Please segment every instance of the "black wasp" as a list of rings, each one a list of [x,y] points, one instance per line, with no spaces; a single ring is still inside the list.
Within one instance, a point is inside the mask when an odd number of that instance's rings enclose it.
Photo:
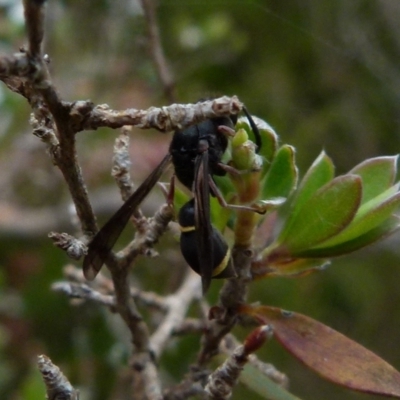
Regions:
[[[203,294],[207,291],[212,278],[228,278],[236,275],[230,258],[230,250],[223,237],[212,225],[210,219],[210,195],[220,197],[217,187],[213,179],[213,175],[222,176],[226,174],[226,168],[221,162],[222,157],[228,145],[228,139],[220,127],[234,128],[237,120],[236,114],[228,117],[220,117],[209,119],[185,129],[176,131],[170,144],[169,153],[130,197],[100,230],[95,236],[88,246],[88,252],[84,259],[83,270],[85,277],[90,280],[94,279],[104,263],[117,240],[132,215],[156,183],[171,160],[174,166],[176,176],[180,182],[193,192],[194,197],[180,209],[178,221],[181,227],[181,251],[189,266],[202,277]],[[261,145],[261,140],[259,132],[252,118],[244,107],[245,113],[254,132],[256,143],[259,149]]]

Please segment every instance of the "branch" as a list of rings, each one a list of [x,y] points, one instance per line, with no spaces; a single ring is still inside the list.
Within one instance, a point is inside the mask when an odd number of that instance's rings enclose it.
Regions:
[[[44,35],[44,22],[45,12],[44,8],[45,6],[46,0],[24,0],[24,13],[29,43],[29,52],[32,57],[41,57],[41,47]]]
[[[81,268],[78,268],[72,265],[67,265],[63,271],[65,277],[71,282],[56,282],[52,287],[53,290],[61,292],[71,297],[76,298],[85,299],[109,306],[115,306],[114,289],[112,281],[100,273],[97,275],[96,279],[88,284],[82,272]],[[168,309],[167,303],[165,297],[156,294],[152,292],[143,291],[133,287],[130,288],[130,294],[134,300],[144,306],[157,309],[161,311],[167,311]]]
[[[169,308],[167,314],[155,333],[151,336],[150,341],[152,350],[157,360],[161,356],[162,352],[170,338],[178,328],[182,325],[184,318],[193,299],[201,297],[200,287],[201,288],[199,276],[190,270],[178,291],[172,296],[166,299]]]
[[[44,382],[46,386],[46,398],[49,400],[79,400],[79,395],[78,391],[74,389],[67,379],[62,373],[60,369],[55,365],[52,362],[48,357],[44,355],[39,355],[37,361],[39,370],[42,375]]]
[[[97,230],[94,215],[89,201],[87,192],[77,160],[75,145],[75,136],[70,123],[70,111],[71,105],[62,101],[54,87],[47,66],[47,59],[41,56],[41,43],[43,39],[44,11],[44,1],[34,0],[25,0],[24,5],[29,47],[28,52],[22,52],[13,56],[0,57],[0,74],[3,80],[11,82],[8,86],[13,90],[17,91],[26,97],[30,103],[35,117],[32,121],[36,132],[39,127],[52,144],[52,160],[60,169],[66,181],[85,234],[90,235]],[[51,131],[56,135],[59,143],[51,137]],[[14,77],[25,79],[20,81],[13,79]]]
[[[137,308],[135,303],[130,294],[130,289],[127,268],[120,269],[111,267],[110,271],[114,285],[116,303],[115,308],[125,322],[131,334],[131,339],[134,346],[134,351],[132,355],[131,364],[133,370],[140,373],[143,380],[145,393],[149,400],[158,400],[162,399],[161,388],[153,355],[150,348],[149,341],[149,333],[148,328]]]
[[[120,190],[123,201],[126,201],[133,192],[134,188],[130,176],[130,171],[131,163],[129,151],[129,134],[131,131],[131,127],[126,126],[122,127],[122,132],[115,140],[114,148],[113,165],[111,174]],[[137,213],[133,215],[137,218],[142,217],[141,213],[137,211]]]
[[[164,234],[168,227],[169,222],[173,219],[174,213],[173,204],[164,203],[155,214],[154,217],[150,218],[143,217],[136,221],[137,230],[134,238],[132,242],[117,254],[119,262],[119,268],[128,268],[139,255],[144,255],[152,257],[158,256],[153,247],[158,241],[160,237]]]
[[[29,75],[31,69],[31,65],[27,56],[25,52],[21,52],[13,55],[1,55],[0,60],[0,76],[2,80],[6,77],[25,77]]]
[[[73,259],[78,260],[84,255],[86,254],[87,247],[84,243],[70,235],[66,233],[62,233],[50,232],[48,235],[49,238],[53,240],[54,245],[65,251],[69,257]]]
[[[260,372],[273,381],[283,387],[287,389],[289,382],[288,377],[283,373],[276,369],[275,366],[269,363],[266,363],[257,358],[257,355],[251,354],[248,361],[253,367],[257,368]],[[224,338],[221,343],[221,351],[226,354],[230,355],[234,352],[235,348],[239,347],[240,345],[239,341],[231,334],[227,334]]]
[[[188,126],[199,123],[206,119],[237,114],[242,110],[243,105],[236,96],[230,97],[224,96],[219,98],[200,102],[192,104],[174,104],[160,108],[152,107],[147,110],[129,109],[119,111],[113,110],[106,104],[96,106],[89,101],[79,101],[70,104],[70,114],[74,132],[78,132],[84,130],[95,130],[101,127],[120,128],[125,125],[134,126],[143,129],[156,129],[162,132],[168,132],[178,129],[182,129]]]
[[[181,325],[174,328],[173,333],[173,335],[178,336],[180,336],[190,334],[200,334],[204,332],[204,331],[207,327],[204,321],[196,318],[187,318],[183,320]]]
[[[175,83],[167,63],[161,43],[159,30],[156,18],[156,14],[155,5],[153,0],[141,0],[142,5],[147,23],[150,46],[151,54],[160,80],[164,89],[164,94],[167,99],[171,103],[175,101]]]
[[[209,380],[205,388],[205,390],[212,400],[226,400],[231,398],[233,388],[237,383],[239,376],[245,365],[249,360],[249,355],[261,347],[265,342],[271,338],[272,334],[272,328],[267,325],[255,329],[245,340],[244,344],[236,348],[232,354],[214,373],[210,375]]]
[[[214,355],[218,353],[220,343],[224,336],[232,330],[236,323],[238,318],[237,311],[237,307],[241,304],[245,303],[246,299],[248,279],[251,263],[253,257],[252,252],[247,249],[234,248],[232,254],[234,264],[238,274],[238,278],[226,280],[224,285],[220,291],[219,302],[218,306],[211,309],[210,318],[212,320],[202,339],[202,346],[198,358],[199,365],[206,364]]]
[[[207,378],[207,373],[203,371],[191,371],[178,385],[165,389],[163,393],[164,397],[163,400],[183,400],[190,399],[195,396],[195,398],[204,399],[205,397],[204,385]]]
[[[56,292],[60,292],[66,295],[71,298],[88,300],[105,306],[111,307],[115,307],[115,300],[114,296],[102,294],[89,286],[85,284],[81,284],[66,282],[56,282],[51,285],[51,289]]]

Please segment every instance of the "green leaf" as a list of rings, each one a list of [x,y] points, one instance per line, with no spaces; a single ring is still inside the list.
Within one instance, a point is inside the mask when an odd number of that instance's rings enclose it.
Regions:
[[[322,151],[313,163],[302,180],[296,192],[293,192],[284,205],[280,208],[279,213],[280,218],[284,219],[289,214],[292,220],[296,216],[303,206],[317,190],[334,178],[334,167],[330,158]],[[286,228],[289,226],[286,222]]]
[[[334,167],[331,159],[327,156],[325,152],[321,152],[320,154],[311,166],[302,180],[292,202],[292,209],[295,214],[313,195],[317,190],[334,178]]]
[[[394,180],[396,175],[398,156],[389,156],[385,157],[379,157],[366,160],[352,169],[349,173],[358,175],[362,178],[363,184],[363,191],[362,204],[367,202],[385,191],[394,184]]]
[[[353,240],[359,236],[361,236],[380,225],[393,214],[393,213],[400,205],[400,192],[398,192],[383,202],[379,201],[387,195],[384,193],[361,206],[355,217],[349,226],[348,226],[337,235],[326,241],[315,247],[329,247],[338,245],[338,244]],[[389,188],[387,192],[392,192]]]
[[[366,233],[361,236],[359,236],[354,239],[334,246],[328,247],[323,246],[306,250],[297,254],[298,257],[318,257],[325,258],[338,256],[355,251],[387,237],[400,229],[400,221],[398,217],[392,216],[382,224]]]
[[[345,228],[351,222],[355,215],[360,203],[362,193],[361,178],[355,175],[344,175],[336,178],[321,188],[310,197],[307,203],[302,206],[297,212],[290,215],[279,237],[276,242],[282,247],[286,248],[290,254],[296,255],[296,253],[306,249],[311,248],[337,234]]]
[[[273,400],[301,400],[289,392],[281,386],[280,386],[267,377],[257,368],[250,364],[246,364],[239,378],[240,382],[245,385],[254,392],[266,399]]]
[[[329,327],[307,316],[297,313],[290,312],[274,307],[260,306],[256,307],[242,306],[240,311],[245,314],[252,315],[262,324],[272,324],[274,331],[274,335],[283,346],[293,355],[311,369],[327,380],[350,389],[373,394],[389,396],[400,398],[400,373],[385,361],[364,347]]]
[[[284,145],[278,150],[268,171],[263,184],[261,198],[265,199],[277,197],[287,197],[295,187],[297,183],[298,171],[295,162],[295,150],[292,146]]]
[[[259,128],[260,133],[262,142],[262,146],[258,154],[263,158],[263,169],[262,176],[265,176],[275,156],[276,151],[278,146],[278,137],[274,130],[267,124],[270,129]]]

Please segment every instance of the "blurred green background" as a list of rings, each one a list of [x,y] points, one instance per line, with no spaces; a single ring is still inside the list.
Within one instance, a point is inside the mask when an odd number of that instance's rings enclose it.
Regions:
[[[281,141],[297,147],[297,159],[302,175],[323,148],[331,156],[340,175],[368,157],[398,154],[400,147],[400,2],[392,0],[301,0],[270,1],[266,0],[158,0],[158,17],[164,51],[176,80],[177,101],[191,102],[208,95],[237,94],[252,113],[268,121],[280,133]],[[62,278],[62,267],[69,262],[65,254],[53,246],[46,234],[50,231],[78,232],[73,222],[70,199],[60,173],[53,167],[43,144],[32,134],[28,124],[29,108],[25,100],[0,86],[0,399],[44,399],[44,391],[35,367],[35,355],[46,353],[81,390],[82,400],[124,399],[120,392],[126,379],[121,367],[129,354],[128,337],[120,321],[105,310],[90,304],[69,304],[68,299],[49,290],[51,283]],[[168,104],[150,56],[145,22],[140,5],[136,0],[72,0],[49,2],[45,51],[49,54],[54,82],[64,100],[90,99],[98,104],[107,103],[114,109]],[[361,343],[400,370],[400,239],[399,234],[368,249],[336,260],[328,270],[299,279],[264,280],[251,285],[250,299],[304,313],[325,323]],[[119,131],[102,130],[77,134],[79,157],[100,224],[121,204],[110,175],[113,141]],[[358,400],[380,397],[353,393],[324,381],[289,356],[273,340],[259,355],[289,375],[292,392],[305,399],[339,399]],[[164,238],[159,247],[161,257],[156,260],[141,260],[135,271],[144,287],[166,293],[176,287],[185,268],[174,239]],[[149,173],[167,151],[170,135],[134,130],[131,136],[132,174],[137,183]],[[11,54],[25,43],[21,4],[16,0],[2,0],[0,4],[0,52]],[[194,335],[174,342],[161,362],[164,381],[171,383],[180,378],[194,357],[199,338]],[[144,208],[150,213],[163,199],[156,189]],[[240,387],[233,399],[259,398]],[[215,283],[208,298],[215,300],[220,283]],[[246,335],[244,329],[237,329],[238,336]]]

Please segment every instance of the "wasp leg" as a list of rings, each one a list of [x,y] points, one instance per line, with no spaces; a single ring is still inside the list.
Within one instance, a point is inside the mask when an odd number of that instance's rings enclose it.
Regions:
[[[221,206],[222,207],[235,210],[239,210],[250,211],[255,212],[259,214],[264,214],[267,210],[262,206],[257,204],[247,205],[240,205],[230,204],[226,202],[217,186],[216,185],[211,176],[209,176],[209,182],[210,188],[213,194],[214,194],[218,201]]]

